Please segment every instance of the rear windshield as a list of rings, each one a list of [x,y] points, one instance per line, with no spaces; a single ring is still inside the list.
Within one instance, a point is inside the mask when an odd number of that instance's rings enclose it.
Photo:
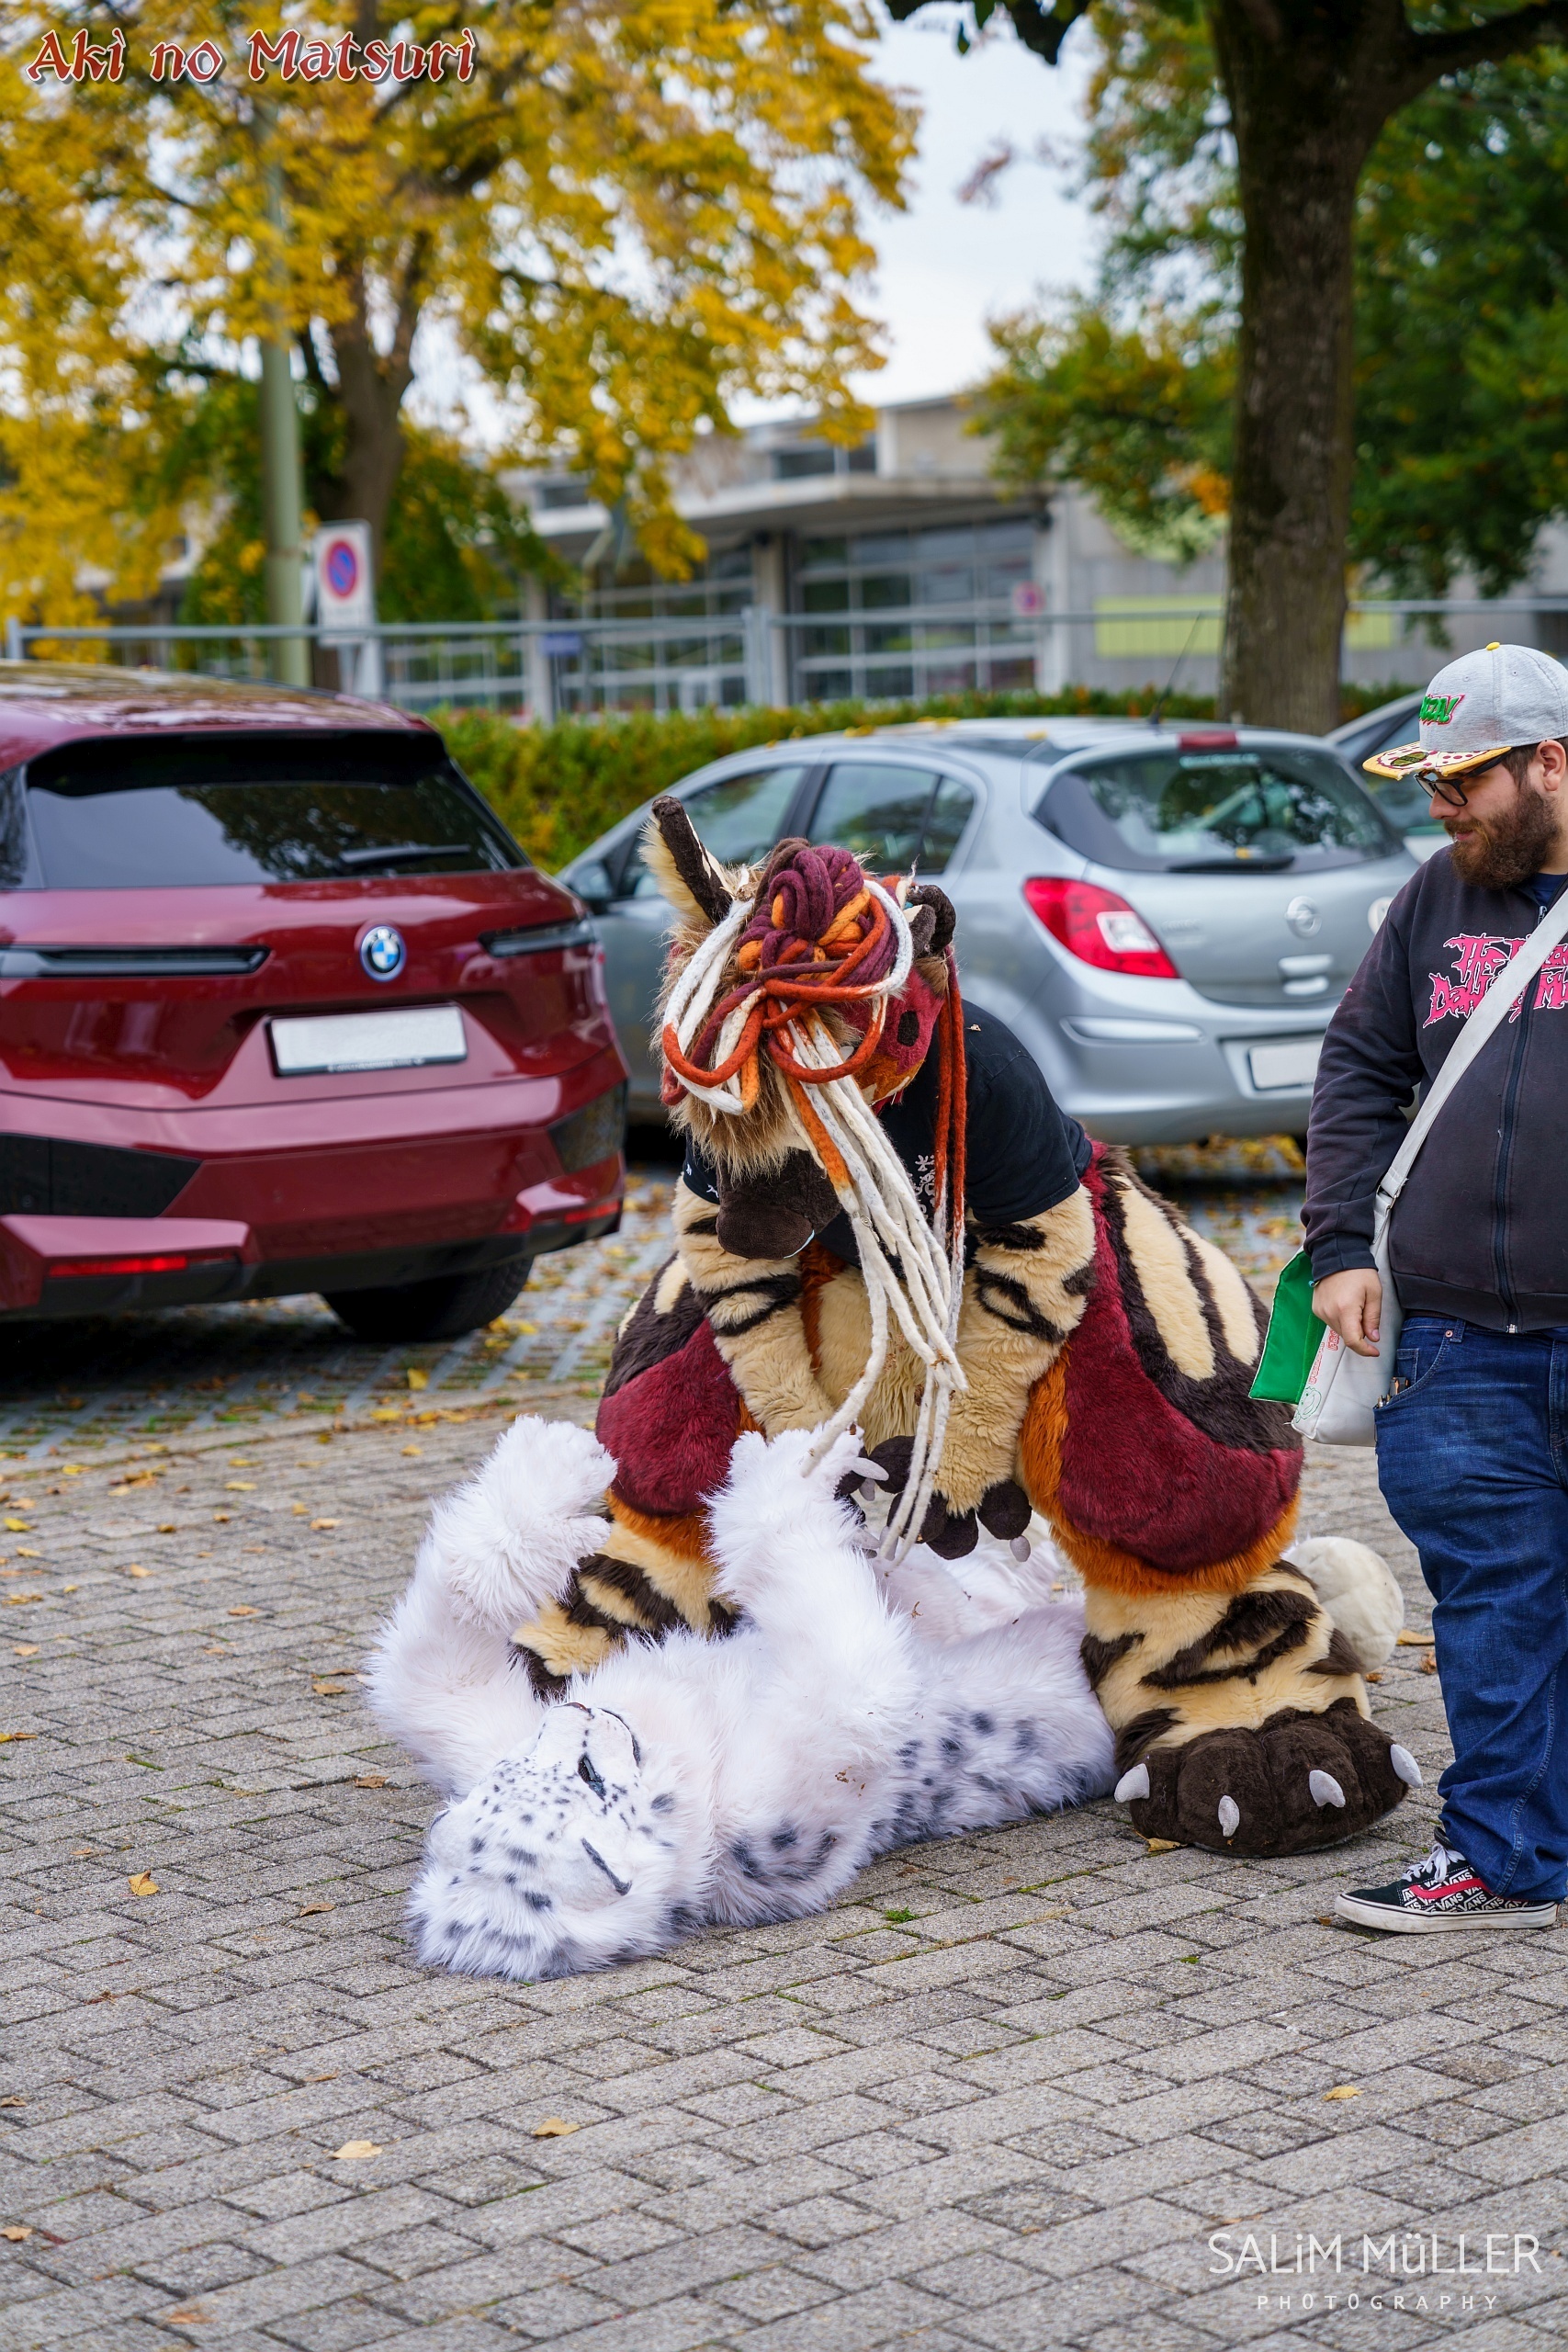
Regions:
[[[1399,845],[1371,802],[1331,755],[1306,749],[1184,750],[1154,748],[1077,760],[1069,771],[1056,773],[1032,813],[1077,852],[1106,866],[1145,871],[1321,870],[1384,855]]]
[[[322,736],[218,734],[165,739],[99,738],[55,749],[6,776],[0,808],[0,883],[8,888],[96,888],[231,885],[503,870],[527,865],[522,852],[433,738],[387,732]]]

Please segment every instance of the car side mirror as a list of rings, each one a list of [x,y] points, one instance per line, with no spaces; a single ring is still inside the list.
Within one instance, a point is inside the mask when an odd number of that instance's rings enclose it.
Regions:
[[[615,898],[615,888],[608,867],[604,860],[593,860],[581,867],[572,878],[570,886],[592,913],[602,913],[609,908]]]

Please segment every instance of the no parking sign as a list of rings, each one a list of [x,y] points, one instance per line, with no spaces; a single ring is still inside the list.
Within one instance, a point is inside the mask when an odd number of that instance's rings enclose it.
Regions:
[[[317,618],[323,630],[362,631],[375,625],[375,605],[370,526],[362,520],[326,525],[317,533],[314,544]]]

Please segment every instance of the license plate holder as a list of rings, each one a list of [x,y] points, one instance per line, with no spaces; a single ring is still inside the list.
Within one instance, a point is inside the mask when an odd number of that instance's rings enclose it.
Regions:
[[[1311,1087],[1314,1080],[1322,1045],[1321,1036],[1314,1036],[1254,1046],[1249,1048],[1248,1064],[1253,1085],[1258,1092],[1294,1091]]]
[[[461,1009],[449,1005],[389,1008],[333,1015],[273,1018],[268,1024],[274,1068],[281,1078],[396,1069],[462,1062],[468,1055]]]

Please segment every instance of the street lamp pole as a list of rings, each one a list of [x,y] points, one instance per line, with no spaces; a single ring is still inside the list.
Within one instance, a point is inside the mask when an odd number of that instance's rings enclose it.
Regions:
[[[262,492],[266,554],[265,568],[267,617],[275,626],[302,625],[302,508],[299,435],[283,284],[285,225],[281,165],[270,155],[265,163],[268,221],[274,239],[270,266],[271,299],[267,306],[268,333],[261,340],[260,421]],[[279,684],[306,687],[310,683],[309,641],[301,635],[270,640],[272,674]],[[268,136],[272,128],[270,114],[258,109],[258,127]]]

